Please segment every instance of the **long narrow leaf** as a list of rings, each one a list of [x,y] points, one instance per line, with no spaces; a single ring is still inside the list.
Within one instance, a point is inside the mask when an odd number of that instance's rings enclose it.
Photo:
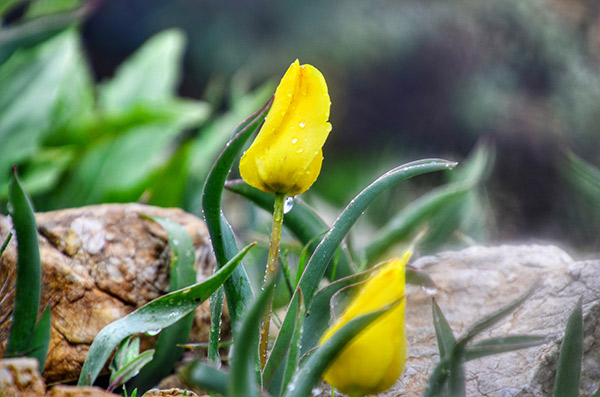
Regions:
[[[202,197],[202,203],[205,219],[210,236],[218,267],[222,266],[237,253],[237,246],[233,232],[221,210],[221,200],[225,181],[237,156],[247,140],[260,126],[272,102],[272,98],[265,106],[238,126],[234,132],[234,136],[229,142],[214,164],[205,182]],[[243,266],[240,266],[225,284],[225,289],[232,328],[236,329],[236,325],[247,309],[252,296],[251,287]]]
[[[227,395],[228,390],[228,386],[230,379],[230,375],[213,367],[199,361],[198,361],[188,369],[184,369],[181,373],[182,377],[185,379],[185,383],[187,383],[198,386],[209,391],[215,392],[221,395]]]
[[[457,341],[456,345],[462,350],[464,350],[467,343],[480,333],[496,324],[526,301],[533,293],[537,287],[537,283],[526,292],[526,293],[514,301],[481,320],[479,321],[469,329],[466,335]]]
[[[466,383],[464,369],[464,355],[459,346],[455,346],[453,353],[450,357],[448,380],[448,392],[449,396],[454,397],[462,397],[466,396]]]
[[[106,391],[112,392],[116,387],[126,382],[133,377],[145,367],[148,363],[152,362],[155,350],[151,349],[152,350],[147,350],[140,354],[130,361],[111,376],[110,380],[110,384]],[[159,378],[154,381],[157,381],[161,378]]]
[[[301,341],[303,330],[303,322],[305,318],[305,314],[303,301],[301,291],[299,291],[300,308],[301,308],[297,318],[295,329],[286,361],[282,388],[277,395],[280,395],[283,390],[286,390],[287,386],[291,381],[298,368],[298,363],[301,347]]]
[[[394,244],[415,234],[417,228],[437,213],[442,209],[457,202],[465,197],[473,187],[473,183],[453,183],[433,190],[409,204],[384,227],[371,241],[365,249],[365,262],[370,263],[376,259]]]
[[[393,304],[378,311],[377,311],[360,316],[350,321],[341,328],[311,355],[301,368],[295,375],[293,380],[288,386],[284,395],[286,397],[302,397],[309,396],[312,389],[319,380],[322,374],[347,344],[357,335],[370,324],[394,306]]]
[[[308,250],[312,253],[315,249],[325,233],[330,229],[325,222],[312,208],[299,198],[296,198],[293,207],[284,217],[284,226],[303,244],[308,246]],[[225,188],[246,198],[261,208],[267,211],[272,211],[274,203],[274,199],[273,195],[265,193],[248,185],[242,180],[233,180],[226,183]],[[349,256],[345,251],[344,255],[340,255],[337,271],[337,278],[347,277],[355,272],[349,260]],[[316,236],[322,236],[316,240]]]
[[[78,383],[79,386],[92,385],[114,349],[121,340],[132,334],[157,330],[171,325],[191,312],[221,286],[232,273],[252,246],[254,243],[244,248],[229,262],[210,277],[202,282],[178,291],[167,294],[152,301],[126,316],[104,327],[95,338],[91,346],[83,366]]]
[[[432,308],[433,322],[441,361],[447,358],[454,347],[456,341],[451,328],[436,300],[432,298]]]
[[[468,361],[492,355],[519,350],[544,344],[550,340],[547,336],[527,335],[513,335],[509,336],[501,337],[487,339],[474,344],[467,347],[465,353],[465,361]]]
[[[389,171],[373,182],[353,199],[338,217],[313,254],[302,276],[300,286],[305,296],[307,312],[309,312],[314,293],[325,272],[326,267],[350,229],[370,204],[383,192],[399,182],[421,174],[450,169],[454,167],[456,163],[438,159],[426,159],[405,164]]]
[[[283,362],[290,347],[296,327],[298,326],[299,316],[302,308],[299,305],[294,317],[290,317],[290,319],[294,319],[294,321],[283,322],[280,328],[264,368],[262,375],[264,388],[268,388],[276,372]]]
[[[13,235],[12,232],[9,232],[3,243],[0,247],[0,256],[3,254],[11,240]]]
[[[223,287],[220,287],[215,294],[211,295],[210,300],[211,321],[208,345],[208,350],[207,354],[208,360],[218,367],[221,365],[221,360],[219,352],[220,337],[222,318],[222,313],[224,302],[224,291]]]
[[[256,358],[258,353],[258,341],[261,321],[266,311],[273,293],[274,282],[270,282],[264,289],[250,308],[239,327],[236,337],[231,360],[231,371],[230,396],[235,397],[251,397],[256,396],[256,391],[257,387],[255,373]]]
[[[580,297],[568,320],[563,341],[561,346],[553,395],[556,397],[575,397],[579,395],[579,389],[583,351],[583,327],[582,304],[582,298]]]
[[[31,352],[27,356],[37,359],[39,366],[39,372],[42,373],[44,368],[49,345],[51,328],[51,310],[50,306],[47,306],[35,327],[32,340]]]
[[[16,167],[13,167],[12,176],[9,186],[9,208],[14,228],[16,232],[18,261],[17,270],[17,277],[13,310],[10,333],[5,352],[5,357],[12,357],[26,354],[31,345],[39,308],[41,292],[41,266],[35,217],[32,206],[26,194],[18,177]]]
[[[141,365],[143,368],[133,381],[130,389],[137,388],[142,393],[154,386],[158,380],[167,376],[181,356],[184,350],[176,345],[187,342],[193,324],[194,316],[192,312],[174,324],[162,330],[154,347],[155,351],[152,360],[146,365]],[[170,266],[170,292],[176,291],[194,284],[196,280],[196,272],[194,268],[195,256],[193,241],[185,229],[177,223],[168,219],[159,217],[148,217],[152,220],[160,224],[167,233],[171,251]]]

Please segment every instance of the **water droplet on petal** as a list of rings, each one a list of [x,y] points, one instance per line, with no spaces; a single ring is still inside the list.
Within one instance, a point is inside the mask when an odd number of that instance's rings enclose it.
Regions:
[[[298,142],[298,138],[293,138],[291,142],[292,144],[296,144]]]
[[[306,126],[306,122],[305,121],[301,121],[299,124],[300,129],[301,128],[304,128]]]
[[[294,197],[286,197],[285,201],[284,202],[284,214],[285,214],[291,211],[293,207],[294,203]]]
[[[296,152],[299,154],[303,152],[305,150],[302,148],[298,148]]]

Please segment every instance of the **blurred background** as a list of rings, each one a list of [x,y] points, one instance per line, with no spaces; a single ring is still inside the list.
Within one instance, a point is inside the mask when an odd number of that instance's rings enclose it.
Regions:
[[[236,125],[267,101],[289,64],[297,58],[322,70],[330,89],[332,133],[324,148],[325,158],[321,175],[312,189],[302,196],[330,222],[354,195],[389,168],[424,157],[440,157],[460,161],[456,171],[421,177],[390,190],[373,205],[352,235],[356,245],[395,229],[395,242],[384,244],[380,253],[394,249],[394,243],[408,241],[426,226],[430,229],[422,245],[423,253],[475,244],[497,244],[505,242],[555,243],[577,257],[597,255],[600,244],[600,3],[590,0],[431,0],[379,1],[345,0],[289,2],[241,0],[233,3],[184,0],[94,0],[0,0],[0,208],[4,213],[11,164],[16,164],[38,211],[100,203],[139,201],[162,206],[176,206],[200,215],[202,185],[207,172]],[[266,214],[231,194],[227,196],[230,217],[250,239],[268,233],[270,222]]]

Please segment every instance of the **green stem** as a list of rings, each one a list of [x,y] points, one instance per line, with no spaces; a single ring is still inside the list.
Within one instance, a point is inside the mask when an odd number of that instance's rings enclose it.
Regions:
[[[276,277],[282,225],[283,222],[285,194],[276,194],[274,204],[272,230],[269,249],[268,261],[265,273],[264,284],[265,286]],[[260,355],[261,369],[264,369],[267,357],[268,341],[271,314],[272,310],[272,296],[268,305],[268,309],[263,319],[260,335],[260,344],[259,349]]]

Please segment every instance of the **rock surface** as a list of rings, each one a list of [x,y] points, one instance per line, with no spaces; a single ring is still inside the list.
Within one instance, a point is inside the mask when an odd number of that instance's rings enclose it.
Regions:
[[[39,368],[38,361],[32,358],[15,358],[11,359],[0,360],[0,396],[15,396],[32,397],[45,395],[45,385],[43,380],[39,374]]]
[[[519,308],[483,336],[485,337],[518,334],[555,335],[551,341],[543,345],[514,352],[491,356],[466,363],[467,396],[539,396],[552,395],[558,354],[567,319],[579,297],[583,297],[584,329],[584,356],[582,372],[581,396],[589,395],[599,386],[600,374],[600,260],[576,262],[562,250],[549,246],[501,246],[497,247],[475,247],[457,252],[447,252],[419,259],[413,265],[426,271],[437,284],[436,298],[456,336],[460,336],[476,321],[511,302],[523,294],[539,279],[539,284],[533,295]],[[427,379],[439,361],[436,339],[432,323],[430,295],[425,291],[409,286],[407,293],[407,306],[406,317],[408,344],[408,357],[405,372],[394,388],[381,395],[388,396],[419,396],[424,391]]]
[[[212,274],[214,262],[205,224],[198,218],[178,209],[166,209],[136,204],[107,204],[36,214],[42,264],[42,289],[41,308],[51,305],[52,322],[51,337],[47,360],[43,375],[48,383],[62,382],[77,379],[90,345],[97,333],[107,324],[126,315],[138,307],[168,291],[170,250],[166,234],[158,224],[141,218],[140,214],[166,217],[181,224],[192,237],[196,252],[197,282]],[[3,353],[8,333],[14,291],[16,252],[14,238],[0,260],[0,280],[5,280],[0,290],[0,301],[2,305],[0,312],[0,357]],[[196,310],[196,326],[192,336],[192,341],[206,341],[210,322],[208,301]],[[0,240],[4,240],[12,227],[10,218],[0,216]]]

